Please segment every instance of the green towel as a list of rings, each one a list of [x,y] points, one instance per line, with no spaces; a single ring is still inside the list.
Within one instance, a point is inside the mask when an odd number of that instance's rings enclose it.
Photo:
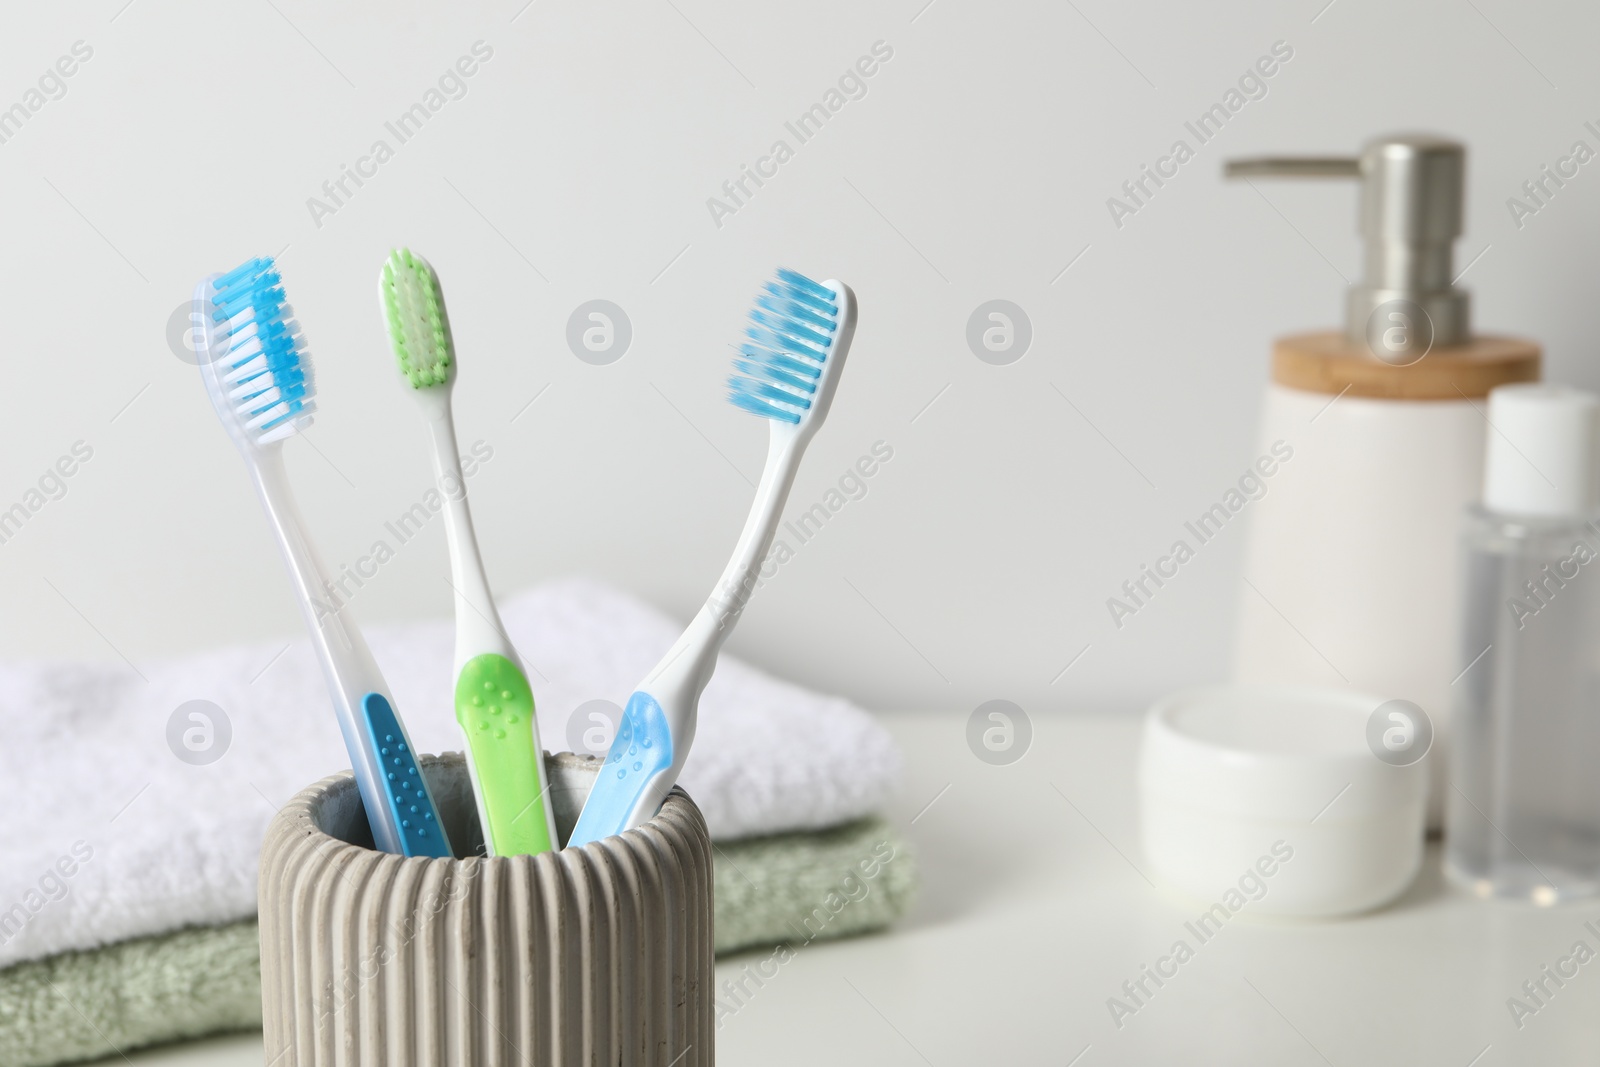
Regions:
[[[192,928],[153,937],[127,941],[96,950],[72,952],[0,969],[0,1064],[34,1067],[110,1055],[141,1045],[261,1026],[259,941],[256,921],[249,920],[221,926]]]
[[[0,969],[0,1063],[10,1067],[40,1067],[112,1055],[136,1047],[261,1026],[258,927],[253,919],[220,926],[192,928],[88,951],[72,952]],[[759,946],[796,945],[884,928],[907,913],[918,876],[905,840],[880,819],[866,819],[827,831],[779,835],[716,845],[714,855],[715,947],[718,954]]]
[[[908,910],[916,883],[916,869],[905,840],[879,819],[866,819],[826,831],[771,836],[714,846],[714,943],[718,955],[741,949],[805,943],[879,929],[901,917]]]

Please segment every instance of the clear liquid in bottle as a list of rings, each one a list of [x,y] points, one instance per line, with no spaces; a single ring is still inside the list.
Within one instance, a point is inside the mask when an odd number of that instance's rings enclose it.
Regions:
[[[1481,896],[1520,899],[1543,905],[1600,894],[1600,517],[1513,517],[1475,506],[1466,515],[1463,550],[1465,564],[1460,676],[1456,680],[1447,791],[1446,871],[1451,878]]]

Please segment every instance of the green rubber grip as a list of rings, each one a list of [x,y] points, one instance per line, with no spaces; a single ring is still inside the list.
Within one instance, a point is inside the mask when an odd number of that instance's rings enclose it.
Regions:
[[[495,856],[506,856],[541,853],[552,849],[538,769],[541,754],[534,742],[534,702],[530,686],[519,668],[501,655],[489,653],[474,657],[463,668],[456,687],[456,715],[467,742],[481,792],[488,838]]]

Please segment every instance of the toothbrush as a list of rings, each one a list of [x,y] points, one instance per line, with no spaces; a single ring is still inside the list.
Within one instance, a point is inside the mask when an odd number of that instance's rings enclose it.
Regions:
[[[612,745],[568,843],[574,847],[639,826],[656,814],[682,769],[694,737],[698,700],[715,670],[718,654],[752,593],[805,448],[826,417],[857,324],[855,298],[849,287],[834,279],[819,284],[795,272],[781,269],[757,299],[735,361],[729,399],[735,406],[771,421],[768,456],[750,513],[730,561],[710,598],[663,660],[645,677],[628,701]]]
[[[392,252],[380,275],[380,302],[399,369],[420,405],[430,431],[436,477],[444,499],[455,603],[455,708],[488,855],[495,856],[536,854],[550,850],[557,840],[531,690],[497,612],[482,565],[466,495],[450,405],[456,364],[444,298],[436,273],[423,258],[403,249]]]
[[[412,856],[451,857],[451,848],[391,695],[359,631],[342,607],[330,611],[320,599],[332,585],[305,531],[289,486],[282,454],[283,441],[310,426],[315,405],[312,370],[304,339],[288,303],[272,258],[256,258],[225,274],[208,277],[194,291],[192,317],[203,334],[202,382],[219,417],[243,457],[280,546],[333,702],[377,849]]]

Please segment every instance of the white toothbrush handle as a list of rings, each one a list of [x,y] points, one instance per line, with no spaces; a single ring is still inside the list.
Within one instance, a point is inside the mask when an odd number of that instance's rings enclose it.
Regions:
[[[430,431],[436,483],[443,500],[454,597],[456,626],[455,671],[458,675],[469,660],[484,653],[497,653],[515,664],[520,661],[504,630],[483,567],[470,510],[448,395],[442,388],[438,402],[429,405],[425,418]]]
[[[771,423],[767,459],[749,515],[728,564],[703,607],[662,662],[641,683],[638,689],[655,694],[665,708],[686,708],[690,714],[715,669],[718,654],[731,633],[758,581],[760,569],[769,551],[809,437],[787,424]],[[687,739],[678,746],[687,753]],[[680,729],[680,722],[672,722],[675,732]],[[688,724],[689,737],[694,725]]]
[[[728,565],[709,598],[669,652],[641,683],[631,699],[601,775],[609,775],[614,767],[626,777],[628,765],[617,762],[625,758],[634,763],[633,771],[648,775],[632,795],[626,787],[606,793],[601,788],[609,782],[603,777],[583,809],[572,839],[580,843],[640,825],[654,815],[683,769],[696,733],[698,700],[714,673],[720,649],[730,635],[752,591],[769,548],[809,436],[791,426],[772,426],[767,460],[750,513]],[[653,746],[660,762],[646,773],[643,766]],[[663,746],[671,751],[670,760],[659,755]]]
[[[457,722],[462,727],[467,762],[489,855],[500,855],[501,845],[521,851],[545,850],[558,841],[552,805],[546,802],[549,786],[532,694],[518,655],[503,627],[487,580],[476,538],[454,429],[449,390],[446,386],[421,397],[432,441],[437,486],[445,501],[444,508],[455,601],[456,632],[455,665]],[[517,749],[516,766],[506,767],[506,748],[472,735],[461,715],[472,713],[460,688],[474,661],[483,670],[484,656],[503,658],[503,668],[515,675],[513,688],[526,687],[527,733],[520,739],[527,753],[524,761]],[[508,824],[497,827],[493,815],[508,803],[519,812]],[[543,828],[542,836],[525,823],[535,819]]]
[[[288,482],[281,446],[259,449],[251,466],[253,479],[291,575],[292,584],[328,686],[372,828],[375,845],[382,851],[402,853],[401,835],[379,783],[382,772],[374,740],[363,724],[362,703],[368,693],[378,693],[393,706],[393,699],[359,631],[347,622],[342,611],[327,602],[333,595],[326,571],[306,533]],[[332,610],[319,610],[319,603]]]
[[[768,455],[747,520],[729,561],[707,605],[724,639],[749,599],[775,535],[779,520],[799,467],[807,440],[790,425],[770,422]]]

